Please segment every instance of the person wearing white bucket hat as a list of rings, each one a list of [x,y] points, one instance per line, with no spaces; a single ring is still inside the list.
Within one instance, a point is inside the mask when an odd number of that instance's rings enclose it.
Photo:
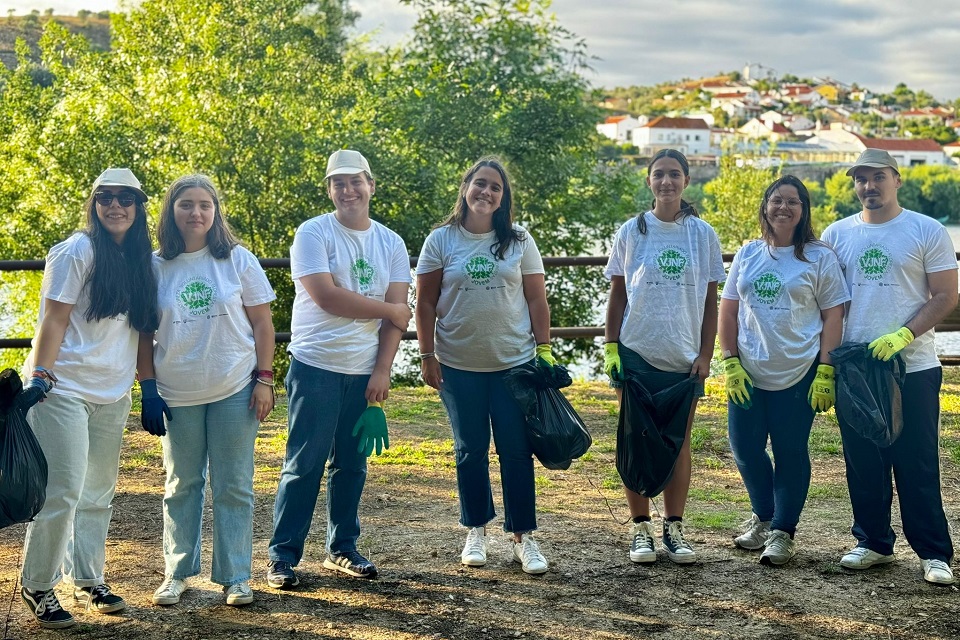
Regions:
[[[34,404],[27,417],[48,462],[49,472],[45,506],[26,530],[21,599],[43,628],[63,628],[75,624],[73,616],[61,608],[53,589],[65,575],[74,586],[74,597],[88,608],[106,614],[126,608],[124,600],[112,592],[104,580],[105,546],[118,472],[122,434],[131,404],[130,389],[134,379],[139,331],[152,332],[158,327],[157,294],[145,208],[146,197],[136,176],[127,168],[110,168],[99,175],[85,204],[87,227],[51,249],[46,258],[37,331],[23,373],[30,378],[26,388]]]
[[[939,431],[939,395],[943,373],[935,350],[933,329],[958,303],[958,280],[955,250],[946,229],[933,218],[901,207],[896,193],[903,183],[896,160],[882,149],[866,149],[848,171],[864,210],[827,227],[821,239],[837,251],[851,295],[843,336],[844,342],[864,342],[875,359],[888,360],[899,353],[907,369],[902,392],[903,429],[899,437],[890,447],[882,448],[862,436],[838,413],[854,520],[852,530],[858,544],[841,558],[840,565],[849,569],[863,569],[893,561],[895,534],[891,526],[891,507],[895,477],[904,534],[921,561],[925,581],[946,586],[955,582],[950,565],[954,552],[940,490]]]
[[[291,327],[291,362],[285,382],[288,396],[289,422],[285,459],[276,496],[273,534],[269,547],[268,585],[282,590],[300,583],[294,568],[302,558],[325,466],[328,462],[326,556],[323,567],[356,577],[374,578],[378,568],[356,550],[360,531],[358,508],[366,477],[366,459],[375,445],[378,453],[388,442],[382,404],[389,394],[391,366],[404,330],[413,316],[406,300],[411,277],[408,253],[400,236],[369,217],[370,203],[376,184],[366,158],[355,150],[338,150],[329,157],[326,174],[327,192],[336,210],[307,220],[297,229],[291,249],[291,273],[296,290]]]

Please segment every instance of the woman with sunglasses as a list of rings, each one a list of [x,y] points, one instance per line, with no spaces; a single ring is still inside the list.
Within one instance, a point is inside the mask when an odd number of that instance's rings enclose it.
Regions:
[[[254,447],[260,423],[274,407],[272,362],[276,342],[269,304],[276,297],[256,257],[240,245],[227,225],[218,192],[208,176],[191,174],[175,181],[165,194],[158,227],[159,255],[156,259],[161,317],[156,335],[142,334],[138,367],[143,395],[142,423],[148,432],[162,437],[166,483],[163,503],[165,579],[153,595],[155,605],[178,604],[188,579],[199,574],[204,497],[208,468],[213,499],[213,545],[211,581],[222,586],[228,606],[250,605],[254,597],[248,583],[251,574],[254,503]]]
[[[767,187],[758,211],[762,238],[743,246],[734,257],[719,309],[719,337],[724,360],[728,406],[728,424],[731,449],[750,498],[753,514],[734,541],[739,548],[761,550],[761,564],[783,565],[796,554],[794,536],[812,477],[808,443],[815,412],[828,411],[834,404],[834,376],[829,353],[840,344],[843,324],[844,303],[850,300],[835,251],[817,240],[812,227],[810,196],[801,180],[786,174]],[[767,452],[768,438],[773,452],[773,462]]]
[[[85,205],[87,228],[52,248],[47,256],[42,286],[38,328],[23,372],[29,377],[24,396],[30,409],[27,418],[45,455],[49,471],[45,506],[27,528],[21,581],[23,602],[43,628],[66,628],[76,623],[72,615],[62,608],[53,589],[65,574],[74,587],[74,598],[88,609],[107,614],[125,609],[125,602],[104,581],[105,545],[118,473],[122,434],[131,404],[130,389],[134,379],[139,332],[153,332],[158,324],[156,280],[151,265],[151,244],[146,222],[145,195],[131,170],[111,167],[99,176]]]

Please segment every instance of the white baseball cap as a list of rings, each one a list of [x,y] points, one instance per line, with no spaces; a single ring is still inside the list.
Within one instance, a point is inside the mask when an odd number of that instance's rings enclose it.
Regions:
[[[372,177],[372,173],[368,162],[364,156],[359,152],[354,150],[345,149],[337,151],[330,155],[327,165],[325,180],[335,175],[365,173]]]
[[[140,182],[129,168],[108,168],[98,177],[93,186],[94,194],[101,186],[114,186],[125,187],[137,193],[140,198],[144,203],[148,200],[147,195],[142,191]]]

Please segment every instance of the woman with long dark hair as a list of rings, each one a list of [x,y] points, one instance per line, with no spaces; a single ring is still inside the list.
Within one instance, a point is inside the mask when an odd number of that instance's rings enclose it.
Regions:
[[[844,303],[850,300],[835,251],[817,240],[812,226],[810,197],[804,183],[790,174],[776,179],[764,192],[758,215],[762,238],[746,244],[735,255],[720,305],[720,340],[726,374],[730,445],[750,498],[753,514],[734,544],[748,550],[763,549],[759,562],[781,566],[796,554],[794,536],[812,477],[807,443],[815,412],[825,411],[834,405],[834,376],[829,352],[840,344],[843,326]],[[773,462],[767,453],[768,438],[773,452]]]
[[[228,606],[250,605],[254,597],[248,583],[251,574],[254,495],[254,448],[259,426],[274,406],[273,378],[274,331],[269,304],[276,296],[255,256],[240,245],[228,227],[217,189],[206,175],[187,175],[173,182],[164,198],[158,228],[160,250],[156,260],[161,318],[157,334],[142,334],[138,368],[144,401],[142,417],[145,430],[162,437],[166,483],[163,503],[165,579],[152,596],[154,604],[170,605],[178,603],[189,578],[199,574],[204,497],[208,470],[213,498],[213,548],[211,581],[222,586]]]
[[[42,403],[32,406],[27,417],[48,461],[49,472],[45,506],[26,530],[21,598],[43,628],[64,628],[76,623],[72,615],[61,608],[54,591],[64,572],[73,585],[76,600],[101,614],[125,609],[125,600],[111,591],[104,578],[105,545],[117,478],[123,430],[131,404],[130,389],[134,379],[139,332],[153,332],[158,324],[156,279],[151,267],[151,245],[146,218],[146,196],[132,171],[113,167],[100,174],[85,205],[87,228],[49,250],[43,279],[38,327],[24,372],[29,378],[26,397]]]
[[[454,211],[427,237],[418,260],[416,316],[423,380],[439,392],[448,414],[454,436],[461,525],[469,529],[460,560],[466,566],[482,566],[487,562],[486,526],[495,516],[488,469],[491,429],[500,463],[505,515],[504,530],[513,536],[513,558],[529,574],[545,573],[549,567],[531,533],[537,528],[533,458],[527,439],[523,414],[503,384],[507,370],[535,359],[546,367],[555,364],[549,345],[550,316],[546,298],[543,263],[530,233],[513,222],[513,200],[509,178],[499,159],[482,158],[463,175]]]
[[[677,564],[695,563],[697,555],[684,536],[683,517],[691,479],[690,433],[698,398],[703,396],[703,382],[709,374],[717,327],[717,283],[725,277],[718,237],[711,226],[699,218],[695,208],[681,197],[691,178],[686,157],[675,149],[664,149],[655,154],[648,166],[647,182],[655,198],[650,209],[625,223],[616,234],[605,274],[611,281],[605,332],[605,371],[620,395],[625,373],[659,371],[688,374],[700,380],[687,418],[686,433],[671,477],[664,490],[662,544],[669,558]],[[648,497],[625,487],[625,495],[632,517],[630,560],[639,563],[652,563],[658,559]]]

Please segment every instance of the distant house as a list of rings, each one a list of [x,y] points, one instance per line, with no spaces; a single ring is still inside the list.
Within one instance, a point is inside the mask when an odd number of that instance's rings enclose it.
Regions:
[[[918,139],[870,138],[839,128],[824,129],[808,140],[808,144],[818,145],[830,150],[846,152],[853,158],[867,148],[875,148],[887,151],[897,162],[902,167],[930,164],[935,165],[945,165],[951,163],[942,146],[933,139]]]
[[[628,115],[608,116],[604,122],[596,125],[597,132],[620,144],[625,144],[631,141],[631,131],[648,119],[641,115],[642,121]]]
[[[738,129],[739,133],[751,139],[765,139],[774,142],[782,140],[791,136],[793,132],[782,124],[775,122],[769,120],[765,121],[758,118],[753,118],[743,126]]]
[[[827,99],[813,88],[805,84],[783,84],[776,93],[779,99],[785,103],[794,104],[800,104],[812,108],[822,107],[828,104]]]
[[[760,97],[757,92],[752,90],[746,93],[718,93],[711,96],[711,101],[710,106],[711,110],[721,109],[731,117],[740,118],[756,116],[764,110],[759,104]]]
[[[901,120],[934,120],[944,124],[954,119],[955,115],[953,110],[941,107],[937,107],[931,108],[926,108],[907,110],[900,112],[897,117]]]
[[[829,104],[837,104],[843,102],[847,95],[847,90],[839,83],[830,81],[817,85],[813,89],[825,99]]]
[[[960,164],[960,140],[946,145],[943,145],[943,149],[945,153],[951,160],[954,164]]]
[[[632,130],[632,137],[633,143],[639,150],[641,155],[652,155],[664,148],[676,148],[688,156],[707,155],[710,150],[710,127],[704,120],[696,118],[660,116]]]

